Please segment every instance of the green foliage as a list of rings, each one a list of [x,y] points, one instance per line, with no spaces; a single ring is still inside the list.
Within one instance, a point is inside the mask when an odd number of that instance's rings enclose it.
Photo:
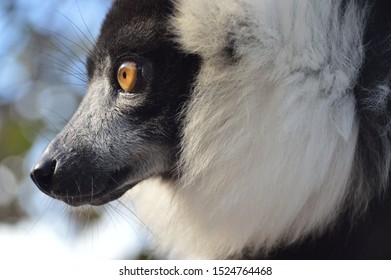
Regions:
[[[8,120],[8,121],[4,123],[2,128],[0,131],[0,158],[5,158],[9,156],[22,155],[26,153],[30,148],[32,144],[31,139],[28,139],[25,132],[27,128],[24,124],[12,120]]]

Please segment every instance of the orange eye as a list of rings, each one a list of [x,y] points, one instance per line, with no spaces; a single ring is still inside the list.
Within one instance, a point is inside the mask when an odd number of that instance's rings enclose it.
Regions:
[[[130,92],[135,87],[137,79],[137,67],[136,63],[132,62],[124,62],[119,68],[117,74],[117,79],[120,86],[125,92]]]

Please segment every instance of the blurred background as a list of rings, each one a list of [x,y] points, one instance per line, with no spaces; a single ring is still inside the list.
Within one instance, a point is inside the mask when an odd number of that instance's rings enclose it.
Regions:
[[[44,195],[35,187],[29,177],[29,171],[50,140],[59,132],[76,109],[86,89],[85,57],[98,34],[101,23],[111,4],[111,0],[0,0],[0,196],[0,259],[8,259],[54,258],[58,260],[70,258],[91,259],[131,259],[150,258],[143,225],[133,213],[132,209],[124,203],[115,202],[104,207],[76,211],[67,206]]]

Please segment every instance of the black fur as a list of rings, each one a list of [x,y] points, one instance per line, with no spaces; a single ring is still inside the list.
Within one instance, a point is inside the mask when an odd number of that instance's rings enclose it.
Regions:
[[[131,152],[122,159],[118,155],[118,165],[103,170],[109,175],[100,175],[103,160],[81,133],[74,120],[65,129],[52,143],[32,171],[32,178],[44,192],[71,205],[89,204],[102,204],[117,198],[133,185],[127,187],[118,192],[113,191],[126,178],[139,172],[141,180],[145,176],[170,176],[175,168],[181,131],[182,120],[179,113],[190,97],[191,87],[201,62],[199,57],[193,54],[183,53],[175,44],[166,22],[172,14],[174,9],[172,1],[162,0],[117,0],[104,21],[97,44],[87,62],[88,75],[90,82],[98,77],[109,76],[110,90],[106,97],[107,108],[95,108],[117,116],[125,116],[125,120],[135,126],[138,132],[149,145],[163,146],[166,150],[158,152],[160,157],[164,155],[170,164],[155,174],[149,174],[136,168],[144,163],[137,158],[131,170],[123,169],[126,156],[134,156]],[[386,96],[386,106],[379,108],[377,100],[382,99],[380,85],[391,86],[391,5],[389,0],[358,1],[361,8],[369,7],[364,37],[365,59],[358,82],[353,88],[356,104],[356,111],[359,122],[359,135],[355,161],[356,166],[355,175],[363,178],[364,186],[357,186],[353,180],[352,187],[365,192],[371,199],[366,211],[352,224],[351,213],[343,213],[332,230],[317,238],[309,238],[287,248],[278,248],[268,256],[277,259],[391,259],[391,202],[388,177],[384,172],[389,172],[391,136],[390,131],[391,109],[390,96]],[[122,106],[117,103],[121,89],[116,80],[116,72],[119,65],[126,60],[137,61],[141,75],[139,84],[132,94],[144,96],[143,106]],[[234,40],[230,40],[223,52],[232,64],[241,59],[236,52]],[[76,134],[78,152],[69,149],[70,134]],[[73,119],[77,119],[83,110],[90,110],[84,102]],[[110,134],[113,141],[106,145],[116,146],[116,141],[126,141]],[[104,194],[103,198],[95,197],[90,190]],[[116,158],[116,147],[106,147]],[[114,124],[102,118],[103,126],[109,126]],[[253,259],[265,256],[245,256]],[[357,200],[348,198],[347,202]],[[89,131],[88,125],[83,131]],[[98,135],[88,135],[93,138]]]
[[[100,36],[95,47],[87,61],[87,68],[90,84],[108,77],[110,88],[88,93],[72,119],[64,129],[52,142],[34,168],[31,176],[42,191],[71,205],[91,204],[100,205],[116,199],[141,180],[154,176],[172,176],[179,150],[180,127],[182,122],[180,112],[190,94],[190,89],[199,66],[199,58],[195,55],[185,53],[177,48],[168,29],[167,21],[173,10],[172,1],[135,1],[117,0],[108,14],[102,26]],[[138,66],[137,86],[131,93],[123,94],[117,80],[118,67],[126,61],[136,62]],[[142,98],[142,105],[134,105],[133,99]],[[131,176],[133,183],[126,183]],[[138,138],[142,138],[143,144],[139,144]],[[129,162],[133,162],[132,167],[128,166]],[[98,95],[98,100],[91,95]],[[103,142],[96,139],[103,138]]]

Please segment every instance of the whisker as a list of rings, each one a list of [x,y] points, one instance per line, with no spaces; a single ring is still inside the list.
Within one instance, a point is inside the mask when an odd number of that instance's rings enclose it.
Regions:
[[[78,9],[79,14],[83,22],[84,26],[89,34],[92,41],[89,40],[89,42],[92,44],[90,45],[95,45],[96,43],[96,41],[89,28],[88,27],[82,14],[81,11],[79,4],[77,0],[75,0],[76,5]],[[86,38],[88,39],[87,35]]]
[[[46,117],[44,117],[45,121],[50,124],[53,129],[58,133],[62,130],[60,129],[55,125],[53,121],[52,121]],[[44,109],[54,114],[59,117],[62,121],[66,122],[65,118],[64,118],[59,114],[51,109],[47,107],[42,107],[42,109]],[[50,140],[49,141],[50,143]]]
[[[46,135],[45,135],[44,131],[41,130],[43,129],[39,129],[36,127],[26,126],[25,125],[24,130],[26,130],[26,134],[30,139],[34,139],[38,137],[39,139],[39,137],[44,139],[46,143],[49,143],[51,141],[49,137]],[[39,130],[41,131],[36,131],[35,129]]]
[[[111,212],[108,210],[112,209],[109,207],[105,207],[104,205],[103,209],[106,214],[109,218],[113,226],[116,227],[116,225],[113,219],[113,217],[117,216],[115,215]]]
[[[48,29],[42,28],[40,29],[44,31],[56,35],[51,38],[60,45],[60,47],[56,45],[49,39],[45,41],[49,44],[50,48],[63,55],[68,58],[70,57],[71,58],[84,64],[85,66],[85,61],[81,60],[79,55],[75,52],[74,48],[71,47],[64,42],[68,42],[77,47],[85,53],[89,55],[93,55],[89,49],[86,49],[82,46],[73,40],[59,33]],[[67,53],[62,49],[64,49],[70,52],[68,53]]]
[[[108,204],[108,206],[113,208],[116,213],[118,213],[126,222],[129,218],[130,220],[130,221],[134,222],[141,226],[147,231],[154,236],[156,236],[155,235],[151,229],[141,220],[135,212],[120,200],[117,200],[116,202],[127,211],[132,215],[129,215],[123,211],[111,204]],[[135,219],[131,218],[134,217]]]
[[[54,65],[58,64],[58,66],[62,66],[59,70],[64,68],[68,70],[68,69],[74,71],[69,73],[75,73],[80,75],[81,76],[86,76],[85,70],[78,66],[79,65],[75,62],[72,62],[72,64],[70,64],[64,61],[58,57],[49,53],[49,54],[46,55],[54,62],[55,62]],[[49,70],[52,68],[48,68]],[[52,65],[47,65],[50,66]],[[81,62],[80,60],[79,62]],[[64,55],[65,57],[65,54]]]
[[[91,204],[92,204],[94,196],[94,184],[93,180],[94,180],[93,176],[91,176],[91,199],[90,200]]]
[[[46,205],[40,214],[38,215],[33,223],[30,228],[26,231],[26,235],[29,235],[41,221],[44,216],[48,211],[49,207],[52,207],[55,201],[53,200],[47,200],[46,203]]]
[[[86,53],[91,54],[91,52],[90,48],[86,45],[84,41],[80,36],[80,34],[84,36],[91,45],[93,45],[93,43],[77,25],[67,16],[61,12],[57,10],[56,12],[63,16],[66,19],[70,22],[75,33],[81,42],[84,47],[84,49],[82,46],[78,45],[81,49],[83,49]]]

